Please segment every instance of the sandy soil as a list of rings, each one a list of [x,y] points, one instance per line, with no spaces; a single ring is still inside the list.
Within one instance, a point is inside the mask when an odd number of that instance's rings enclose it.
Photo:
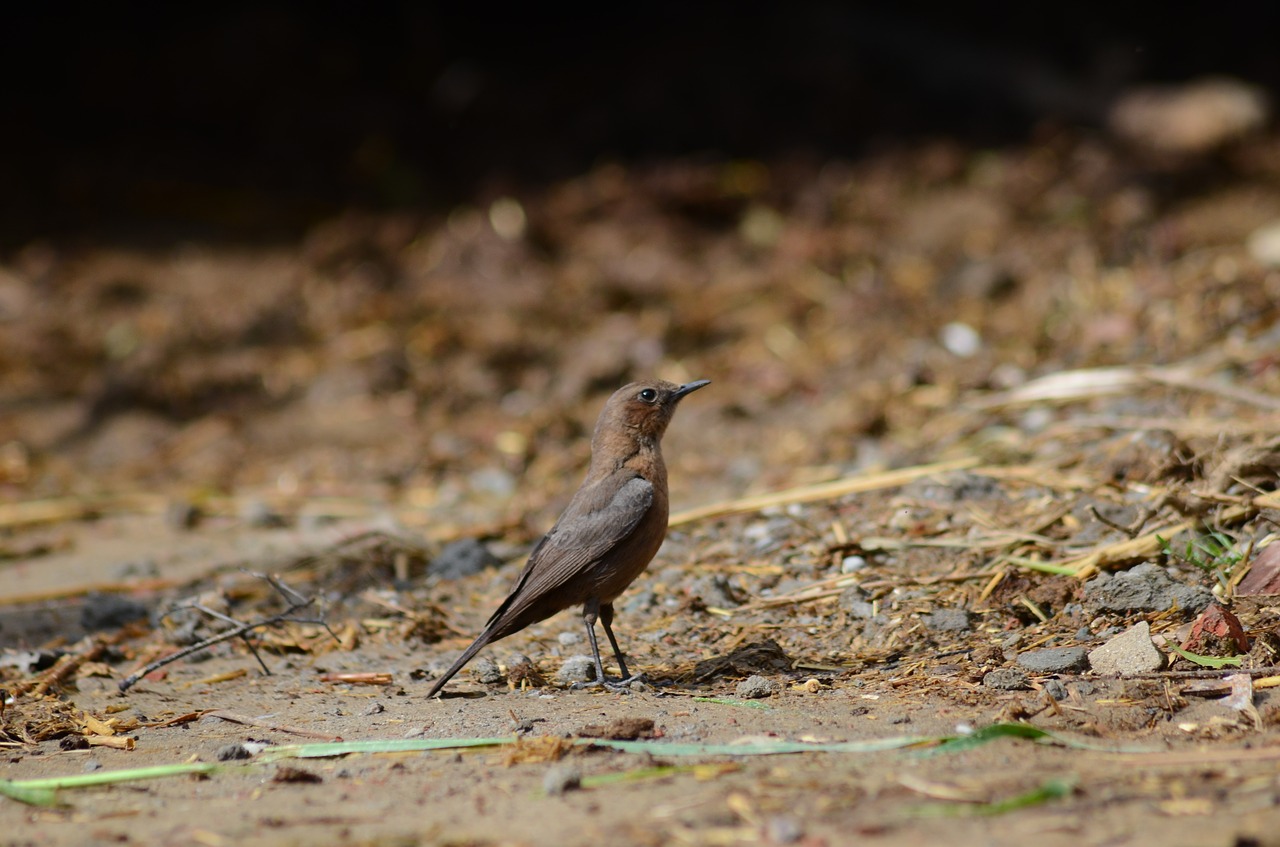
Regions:
[[[21,780],[217,759],[236,743],[504,737],[506,746],[282,761],[235,760],[218,772],[62,792],[59,808],[0,802],[4,844],[752,844],[1280,844],[1278,617],[1268,596],[1234,596],[1249,570],[1263,571],[1277,513],[1280,276],[1259,241],[1280,216],[1280,138],[1253,138],[1207,158],[1150,167],[1100,139],[1060,134],[1026,149],[972,150],[941,142],[851,163],[673,163],[630,171],[613,165],[540,193],[459,209],[445,219],[351,215],[317,228],[304,242],[267,248],[31,244],[1,266],[0,561],[6,779]],[[680,409],[666,442],[675,512],[668,544],[620,603],[617,630],[630,660],[654,685],[625,695],[568,689],[555,678],[565,658],[585,652],[578,618],[566,613],[489,648],[491,683],[464,672],[436,702],[423,694],[505,594],[527,550],[577,484],[597,407],[617,384],[640,375],[714,380]],[[1185,643],[1201,608],[1107,607],[1089,580],[1152,562],[1184,589],[1216,589],[1248,638],[1242,666],[1258,686],[1243,705],[1195,688],[1240,669],[1206,670],[1185,660],[1129,676],[1028,666],[1041,649],[1097,648],[1140,621],[1165,645]],[[122,694],[117,682],[165,650],[218,630],[210,616],[157,613],[192,597],[243,622],[275,614],[281,598],[248,571],[274,573],[318,604],[337,641],[316,623],[289,623],[254,633],[269,676],[237,640],[161,669]],[[960,752],[822,752],[825,742],[953,735],[1003,721],[1053,730],[1092,749],[1006,738]],[[665,755],[661,745],[746,739],[808,741],[814,751],[775,756]],[[647,720],[648,753],[570,746],[565,739],[634,732]],[[460,539],[483,546],[494,565],[451,578]],[[324,679],[343,672],[389,675],[374,686]],[[1240,651],[1221,638],[1193,645],[1217,658]],[[141,604],[142,621],[125,619],[106,597]],[[947,468],[887,479],[882,472],[939,462]],[[738,687],[755,676],[773,689],[755,700]]]

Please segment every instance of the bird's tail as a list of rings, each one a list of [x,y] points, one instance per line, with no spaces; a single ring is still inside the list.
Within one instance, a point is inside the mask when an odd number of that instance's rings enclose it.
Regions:
[[[490,631],[487,627],[445,673],[434,683],[427,696],[428,698],[432,698],[482,649],[492,640]]]
[[[492,642],[518,631],[531,623],[548,617],[550,613],[542,614],[536,609],[531,610],[526,604],[518,602],[529,569],[527,567],[516,586],[487,622],[483,631],[446,672],[434,683],[427,696],[432,699],[451,678],[457,674],[479,651]]]

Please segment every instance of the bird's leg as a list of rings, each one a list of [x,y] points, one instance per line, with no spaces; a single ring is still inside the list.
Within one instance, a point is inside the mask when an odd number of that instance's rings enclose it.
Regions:
[[[600,605],[599,612],[599,619],[608,638],[618,664],[621,676],[620,684],[626,686],[633,682],[645,682],[644,674],[631,675],[628,670],[614,634],[611,627],[614,615],[614,609],[612,603]]]
[[[633,678],[627,678],[617,681],[609,679],[605,674],[594,628],[597,619],[605,624],[605,630],[619,663],[621,672],[626,677],[627,672],[614,636],[608,623],[612,620],[612,605],[601,606],[598,599],[590,599],[583,606],[583,618],[596,669],[596,680],[588,683],[575,683],[572,687],[576,689],[592,687],[599,685],[611,691],[620,692],[630,692],[629,685]]]

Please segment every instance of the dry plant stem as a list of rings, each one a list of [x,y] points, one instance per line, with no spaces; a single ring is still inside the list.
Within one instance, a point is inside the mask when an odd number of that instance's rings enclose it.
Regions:
[[[273,575],[252,574],[272,585],[289,603],[288,607],[277,614],[256,621],[238,623],[232,628],[153,661],[119,682],[119,690],[123,693],[148,674],[166,665],[179,660],[221,642],[244,636],[255,629],[291,620],[297,622],[317,623],[323,626],[337,642],[338,637],[324,620],[303,620],[291,617],[294,613],[312,604],[315,598],[304,598]],[[266,674],[270,675],[269,669],[251,646],[255,656]],[[235,621],[222,615],[216,616],[228,620]]]
[[[964,458],[863,476],[859,476],[716,503],[670,515],[669,526],[675,526],[702,520],[761,510],[770,507],[834,499],[845,495],[901,486],[918,478],[946,472],[971,468],[979,463],[976,457]]]
[[[1124,534],[1131,539],[1135,538],[1140,533],[1142,528],[1154,515],[1154,511],[1146,508],[1133,524],[1129,526],[1123,526],[1105,517],[1094,505],[1090,504],[1088,508],[1095,519],[1107,526]]]
[[[95,639],[91,647],[83,653],[63,656],[50,668],[41,674],[37,681],[17,684],[11,689],[14,695],[25,694],[28,689],[37,697],[42,697],[47,694],[50,688],[58,684],[73,674],[85,663],[99,659],[105,650],[105,643]]]

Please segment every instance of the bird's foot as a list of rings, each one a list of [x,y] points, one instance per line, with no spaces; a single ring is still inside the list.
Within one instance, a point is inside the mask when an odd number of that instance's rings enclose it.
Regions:
[[[626,693],[652,691],[653,687],[642,673],[637,673],[624,679],[615,680],[606,677],[603,681],[599,679],[575,683],[570,687],[575,690],[600,687],[614,693]]]

